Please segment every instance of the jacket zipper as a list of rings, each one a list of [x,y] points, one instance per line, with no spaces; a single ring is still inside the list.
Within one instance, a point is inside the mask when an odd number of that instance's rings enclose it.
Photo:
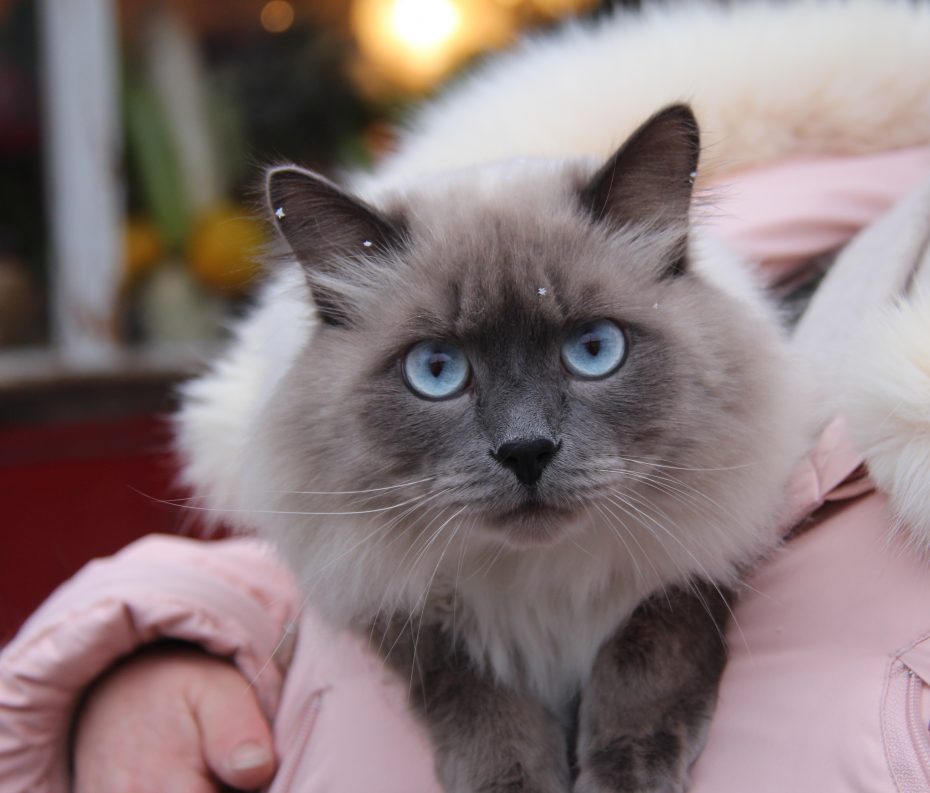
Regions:
[[[920,766],[926,781],[930,784],[930,738],[928,734],[930,727],[924,723],[921,711],[921,696],[924,682],[913,670],[907,668],[907,679],[906,705],[908,713],[908,726],[913,746],[920,759]]]
[[[321,706],[324,690],[320,690],[313,694],[294,740],[291,744],[291,751],[295,753],[299,750],[299,754],[303,755],[309,742]],[[300,766],[300,762],[294,762],[291,766],[283,780],[273,780],[272,785],[280,785],[278,789],[285,793],[289,793],[292,789],[296,772]]]

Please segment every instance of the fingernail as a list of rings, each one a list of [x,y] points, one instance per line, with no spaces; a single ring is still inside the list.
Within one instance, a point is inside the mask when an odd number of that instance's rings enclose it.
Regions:
[[[272,759],[270,752],[265,746],[254,742],[247,742],[237,747],[231,754],[229,763],[231,770],[238,771],[242,771],[259,767],[264,766],[270,763]]]

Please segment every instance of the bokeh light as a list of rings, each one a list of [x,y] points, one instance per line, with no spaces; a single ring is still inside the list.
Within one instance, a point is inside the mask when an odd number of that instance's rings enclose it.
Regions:
[[[267,31],[273,33],[281,33],[287,31],[293,24],[295,18],[295,14],[292,4],[286,0],[269,0],[262,8],[260,15],[260,21],[263,28]]]
[[[515,32],[514,11],[495,0],[355,0],[352,7],[352,26],[365,60],[386,83],[405,90],[417,92],[430,88],[460,64],[479,52],[505,44]]]
[[[394,34],[399,40],[415,50],[433,50],[441,47],[451,39],[461,22],[460,10],[449,0],[395,0],[390,11],[390,19]]]

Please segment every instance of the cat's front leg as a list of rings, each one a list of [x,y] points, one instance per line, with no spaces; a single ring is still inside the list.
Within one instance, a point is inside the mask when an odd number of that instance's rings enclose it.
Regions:
[[[682,793],[686,788],[689,770],[703,747],[726,658],[724,630],[729,612],[724,593],[709,584],[697,582],[691,589],[677,589],[655,595],[639,607],[626,624],[600,649],[589,681],[583,692],[579,716],[578,756],[579,774],[574,787],[575,793]]]
[[[540,702],[528,694],[497,684],[489,673],[479,670],[463,647],[454,647],[448,634],[439,623],[419,625],[419,618],[408,621],[398,618],[390,621],[379,621],[372,632],[374,646],[408,686],[411,708],[427,727],[432,739],[438,776],[447,793],[566,793],[570,788],[566,738],[561,724]]]

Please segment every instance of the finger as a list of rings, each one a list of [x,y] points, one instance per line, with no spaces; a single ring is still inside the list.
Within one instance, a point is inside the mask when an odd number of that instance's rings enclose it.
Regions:
[[[188,793],[216,793],[215,779],[207,772],[199,747],[199,729],[179,688],[169,686],[166,690],[149,657],[140,657],[113,670],[89,692],[74,728],[73,751],[73,793],[159,793],[166,791],[184,791]]]
[[[151,793],[163,793],[167,791],[184,791],[184,793],[217,793],[217,785],[202,774],[186,768],[170,768],[163,763],[159,765],[152,764],[149,768],[142,764],[130,769],[119,767],[115,768],[102,766],[79,775],[73,782],[73,793]]]
[[[222,782],[235,788],[250,789],[268,784],[273,777],[276,765],[270,728],[258,704],[255,694],[238,672],[231,667],[216,675],[210,686],[204,688],[194,705],[194,713],[200,729],[204,759],[208,767]]]
[[[154,731],[133,729],[135,725],[124,722],[121,730],[116,733],[110,730],[81,729],[74,753],[73,793],[163,793],[167,791],[183,791],[187,793],[216,793],[215,779],[205,768],[200,752],[186,751],[167,742]],[[182,727],[174,733],[191,749],[197,748],[198,734],[192,722],[189,733]]]

